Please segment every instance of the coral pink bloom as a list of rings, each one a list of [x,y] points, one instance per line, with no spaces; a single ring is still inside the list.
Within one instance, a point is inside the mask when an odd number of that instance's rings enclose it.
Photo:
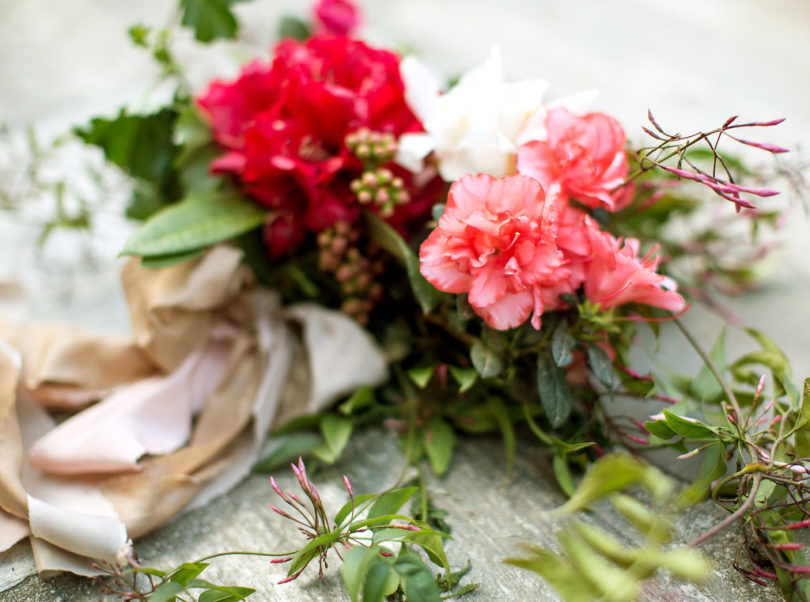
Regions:
[[[685,305],[685,301],[675,290],[675,283],[670,279],[655,272],[658,262],[657,258],[652,256],[654,249],[643,258],[638,257],[639,240],[635,239],[625,239],[623,243],[607,233],[594,228],[588,230],[592,251],[591,257],[584,264],[584,289],[586,298],[606,309],[632,302],[658,307],[673,312],[681,311]]]
[[[623,149],[626,137],[619,123],[611,117],[601,113],[594,113],[578,116],[563,108],[554,108],[548,114],[546,124],[547,140],[530,142],[518,148],[517,167],[519,173],[530,176],[538,180],[547,191],[554,183],[560,186],[563,194],[593,208],[603,205],[611,211],[617,209],[617,204],[626,204],[628,196],[611,192],[626,179],[628,169],[626,153]]]
[[[563,256],[555,244],[554,205],[546,202],[543,190],[535,179],[519,175],[495,179],[487,174],[465,175],[452,185],[445,211],[437,227],[420,248],[421,273],[438,289],[452,293],[467,293],[470,304],[492,327],[502,330],[519,326],[533,313],[532,326],[540,328],[540,317],[544,309],[543,288],[555,286],[569,277],[569,272],[563,265]]]
[[[314,8],[313,11],[317,21],[317,34],[325,33],[341,35],[351,35],[360,25],[362,21],[360,11],[356,4],[348,0],[320,0]]]

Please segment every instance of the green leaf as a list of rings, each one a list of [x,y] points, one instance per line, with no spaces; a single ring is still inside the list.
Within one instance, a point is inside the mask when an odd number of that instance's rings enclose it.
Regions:
[[[443,568],[446,575],[450,575],[451,571],[450,565],[444,549],[441,536],[430,528],[427,523],[421,522],[416,525],[421,527],[425,530],[407,532],[404,540],[420,546],[425,551],[429,558],[434,564]]]
[[[575,569],[597,589],[601,597],[609,596],[614,600],[638,600],[638,578],[633,573],[624,571],[606,560],[583,541],[570,535],[566,532],[560,532],[559,538]]]
[[[697,377],[692,381],[690,389],[693,396],[699,400],[704,401],[713,400],[722,396],[722,387],[708,367],[704,365],[701,369]],[[710,353],[710,357],[720,373],[722,374],[725,369],[726,362],[725,349],[725,329],[723,329],[713,347]]]
[[[391,564],[383,561],[379,561],[371,564],[368,570],[365,582],[363,598],[363,602],[380,602],[395,591],[399,585],[400,577]]]
[[[313,453],[319,458],[328,463],[333,463],[340,457],[348,442],[353,426],[351,419],[333,414],[326,414],[319,425],[325,439],[323,443],[313,449]]]
[[[506,407],[500,399],[496,398],[491,398],[488,403],[487,406],[493,417],[496,421],[503,437],[505,449],[507,457],[507,468],[504,480],[510,478],[514,465],[516,449],[516,438],[512,420]]]
[[[418,489],[418,487],[407,487],[391,491],[381,494],[371,507],[368,514],[368,518],[372,519],[394,514],[408,501]]]
[[[358,389],[344,402],[338,406],[339,411],[345,415],[349,415],[373,405],[375,400],[374,389],[368,386],[365,386]]]
[[[199,563],[184,563],[174,572],[170,578],[170,581],[178,583],[184,586],[188,586],[189,582],[203,572],[209,565],[208,563],[201,562]]]
[[[423,389],[427,386],[437,367],[437,364],[428,364],[430,365],[415,367],[407,371],[407,374],[416,385],[421,389]]]
[[[320,435],[308,432],[299,432],[278,436],[272,436],[267,447],[266,454],[254,467],[254,472],[266,472],[296,459],[309,453],[324,441]]]
[[[394,567],[402,578],[402,584],[406,599],[423,602],[437,602],[441,600],[440,593],[432,572],[425,564],[419,556],[411,552],[405,552],[394,562]]]
[[[573,351],[576,345],[576,341],[568,332],[568,323],[562,319],[553,332],[551,349],[554,362],[557,366],[563,368],[569,365],[573,360]]]
[[[565,370],[557,366],[549,355],[541,352],[537,357],[537,382],[539,397],[547,418],[553,428],[557,428],[563,425],[570,414],[573,407],[574,395],[565,378]]]
[[[285,15],[282,18],[279,24],[279,38],[290,38],[301,41],[307,40],[312,34],[310,26],[302,20],[293,16]]]
[[[684,503],[689,504],[696,503],[709,496],[711,483],[725,474],[727,468],[725,448],[719,443],[708,445],[702,453],[703,459],[698,475],[691,486],[679,496]]]
[[[375,214],[367,211],[365,215],[369,229],[369,237],[377,244],[399,260],[406,269],[412,291],[423,312],[428,313],[439,304],[444,295],[429,283],[421,274],[419,260],[403,238],[388,224]]]
[[[478,372],[473,368],[462,368],[454,366],[449,366],[449,370],[454,379],[456,380],[459,385],[459,392],[463,393],[469,390],[474,385],[478,378]]]
[[[483,341],[477,339],[472,345],[470,351],[470,359],[475,369],[482,378],[491,378],[499,375],[503,369],[503,361],[498,353],[490,347],[483,343]]]
[[[354,506],[356,514],[359,513],[359,509],[363,503],[376,498],[378,494],[361,494],[359,495],[355,495],[354,501],[350,500],[344,504],[335,516],[334,521],[336,525],[342,525],[344,519],[350,515],[353,506]]]
[[[583,602],[591,600],[595,597],[587,581],[583,579],[580,573],[574,569],[559,556],[535,546],[523,546],[532,556],[521,558],[506,558],[504,562],[517,567],[537,573],[552,585],[567,602]]]
[[[665,489],[670,486],[666,477],[656,469],[626,454],[612,453],[601,457],[590,466],[579,486],[571,497],[557,512],[568,514],[584,509],[597,500],[609,494],[623,490],[634,484],[642,483],[655,494],[662,495]]]
[[[314,558],[320,553],[321,549],[327,549],[334,545],[340,538],[340,533],[336,531],[325,533],[311,540],[294,555],[288,570],[288,577],[302,569]]]
[[[220,38],[231,39],[235,38],[238,30],[238,23],[231,10],[231,5],[242,0],[181,0],[182,13],[182,24],[195,30],[195,38],[199,41],[207,43]]]
[[[169,206],[153,216],[129,239],[121,253],[125,255],[152,256],[162,256],[189,252],[231,239],[262,224],[266,220],[267,212],[253,203],[238,196],[225,197],[216,195],[191,196],[180,203]]]
[[[246,599],[257,590],[251,588],[236,586],[211,586],[209,590],[202,593],[198,598],[198,602],[235,602]]]
[[[161,269],[189,261],[203,255],[203,250],[201,249],[176,254],[146,257],[143,257],[141,261],[141,267],[148,269]]]
[[[558,484],[563,492],[569,497],[573,495],[575,490],[575,486],[573,480],[568,464],[564,455],[559,452],[553,456],[552,463],[552,467]]]
[[[169,177],[173,169],[173,163],[178,150],[172,138],[172,134],[177,114],[173,109],[163,109],[157,113],[145,115],[130,115],[123,109],[115,119],[95,118],[84,128],[78,128],[74,131],[85,143],[99,146],[104,152],[106,159],[116,165],[129,175],[160,185]]]
[[[341,570],[341,574],[345,588],[352,602],[359,602],[360,591],[368,571],[368,565],[380,558],[378,551],[372,548],[357,545],[352,547],[344,554],[344,558]]]
[[[614,375],[614,370],[612,362],[606,352],[600,347],[596,345],[588,345],[587,350],[588,358],[588,362],[597,380],[609,389],[613,389]]]
[[[666,419],[666,423],[669,428],[677,434],[688,439],[694,439],[717,438],[717,429],[701,423],[695,419],[686,418],[664,409],[663,413]]]
[[[445,421],[438,417],[432,417],[422,430],[424,448],[433,471],[438,475],[444,474],[448,468],[451,460],[456,441],[456,436],[454,431],[450,425]]]
[[[654,420],[652,421],[647,421],[644,425],[646,430],[650,433],[663,440],[668,440],[675,436],[675,432],[668,426],[666,420]]]
[[[150,602],[173,602],[178,594],[186,588],[180,583],[170,581],[162,584],[153,592],[149,598]]]

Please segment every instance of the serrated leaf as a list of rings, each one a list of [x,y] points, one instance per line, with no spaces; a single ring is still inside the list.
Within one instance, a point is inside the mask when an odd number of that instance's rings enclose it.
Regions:
[[[162,584],[156,588],[149,598],[150,602],[173,602],[178,594],[185,590],[184,586],[180,583],[170,581]]]
[[[423,428],[422,433],[424,448],[429,460],[431,467],[435,474],[440,475],[444,474],[448,468],[451,460],[456,441],[456,436],[452,427],[445,421],[438,417],[432,417]]]
[[[564,369],[558,367],[547,353],[539,353],[537,357],[537,380],[538,392],[546,417],[554,428],[560,427],[567,419],[573,407],[574,395],[566,380]]]
[[[252,468],[256,472],[266,472],[278,467],[307,454],[324,441],[317,433],[299,432],[279,436],[275,436],[271,438],[268,446],[269,450],[263,453],[267,454]]]
[[[606,352],[602,348],[597,345],[588,345],[587,349],[588,361],[596,379],[609,389],[613,389],[614,377],[614,370],[612,362]]]
[[[449,366],[449,370],[454,379],[456,380],[459,385],[459,392],[463,393],[469,390],[475,383],[478,379],[478,372],[473,368],[462,368],[454,366]]]
[[[238,30],[238,23],[231,9],[231,5],[243,0],[181,0],[182,16],[182,24],[195,30],[195,38],[199,41],[207,43],[219,38],[231,39],[235,38]]]
[[[185,253],[213,245],[233,238],[262,224],[266,220],[267,212],[253,203],[238,196],[223,196],[213,194],[189,197],[180,203],[169,206],[151,217],[129,240],[122,251],[123,255],[135,255],[144,257],[161,256]]]
[[[436,364],[430,364],[430,365],[415,367],[406,372],[413,382],[421,389],[425,388],[436,370],[437,366]]]
[[[503,361],[498,353],[493,349],[480,340],[476,340],[472,345],[470,349],[470,359],[475,369],[482,378],[491,378],[499,375],[503,369]]]
[[[368,514],[369,519],[378,518],[382,516],[395,514],[413,495],[419,489],[416,487],[407,487],[391,491],[381,494],[371,507]]]
[[[404,239],[388,224],[375,214],[371,212],[365,212],[370,238],[378,245],[399,260],[406,270],[413,294],[422,309],[423,313],[428,313],[439,304],[444,295],[425,279],[421,274],[419,260]]]
[[[553,360],[557,366],[563,368],[569,365],[573,360],[573,351],[576,345],[576,341],[568,332],[568,323],[562,319],[555,329],[552,335],[552,343],[551,347]]]
[[[318,457],[326,462],[331,463],[335,462],[342,454],[349,440],[353,427],[351,419],[333,414],[326,414],[323,418],[320,424],[321,431],[324,437],[324,442],[313,449],[313,453]]]

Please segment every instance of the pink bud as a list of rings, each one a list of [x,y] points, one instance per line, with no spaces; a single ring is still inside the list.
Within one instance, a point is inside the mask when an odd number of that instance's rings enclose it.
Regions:
[[[643,438],[630,434],[625,434],[626,437],[630,440],[640,444],[647,445],[649,444],[649,441]]]
[[[766,578],[772,579],[776,579],[779,577],[774,573],[768,572],[758,567],[754,567],[754,571],[756,575]]]
[[[288,562],[292,560],[292,557],[287,557],[285,558],[280,558],[274,559],[269,562],[272,564],[279,564]]]
[[[756,122],[751,125],[758,126],[766,127],[769,126],[774,126],[780,124],[785,121],[785,118],[781,118],[773,120],[764,122]]]
[[[350,482],[347,476],[344,474],[343,476],[344,484],[351,498],[354,498],[354,495],[352,487]]]
[[[738,117],[738,115],[735,115],[731,117],[723,124],[723,126],[721,127],[725,128],[732,124]]]
[[[754,397],[755,399],[760,397],[766,381],[766,374],[763,374],[760,379],[757,386]],[[768,409],[773,405],[773,401],[772,399]]]
[[[270,505],[270,508],[275,512],[283,517],[287,518],[291,517],[285,512],[276,506],[274,505]]]
[[[387,558],[393,557],[394,554],[390,552],[381,550],[379,551],[380,555],[381,555]]]
[[[391,525],[392,528],[394,528],[403,530],[416,531],[422,530],[418,527],[414,525]]]
[[[810,574],[810,565],[793,565],[788,567],[788,571],[795,574]]]
[[[794,530],[806,528],[806,527],[810,526],[810,519],[806,519],[801,521],[795,522],[786,526],[786,529],[790,530]]]
[[[292,576],[291,576],[281,580],[276,583],[279,585],[287,583],[288,583],[296,579],[298,575],[297,574]]]
[[[660,165],[661,168],[678,176],[684,178],[696,181],[701,181],[701,178],[697,175],[691,172],[684,170],[664,165]]]
[[[785,550],[797,550],[802,548],[802,544],[798,543],[769,543],[764,545],[774,549]]]
[[[757,148],[776,154],[789,152],[789,149],[775,145],[766,143],[757,142],[739,138],[731,137],[743,144]]]

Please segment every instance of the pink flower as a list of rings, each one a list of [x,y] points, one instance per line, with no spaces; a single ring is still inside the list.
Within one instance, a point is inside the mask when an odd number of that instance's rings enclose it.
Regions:
[[[564,267],[562,254],[555,244],[555,205],[546,202],[544,191],[535,179],[519,175],[495,179],[488,174],[465,175],[452,185],[445,210],[437,227],[422,245],[420,251],[421,273],[439,290],[452,293],[468,293],[468,300],[477,313],[493,327],[502,330],[520,326],[533,311],[532,325],[539,329],[541,315],[547,302],[542,289],[553,290],[562,283],[562,288],[568,290],[569,271]],[[547,298],[555,303],[556,294]]]
[[[543,141],[532,141],[518,148],[517,167],[519,173],[530,176],[538,180],[547,191],[552,185],[558,184],[563,194],[593,208],[603,205],[612,211],[629,201],[627,196],[611,192],[625,180],[628,170],[626,153],[623,148],[626,140],[625,135],[619,123],[611,117],[601,113],[594,113],[578,116],[561,107],[553,109],[548,113],[546,124],[548,138]]]
[[[351,35],[360,25],[362,21],[361,15],[359,9],[354,3],[349,0],[320,0],[314,8],[313,11],[318,24],[316,33],[320,34],[325,33],[341,35]]]
[[[642,258],[638,257],[639,241],[635,239],[627,239],[623,241],[595,228],[587,229],[592,251],[591,257],[584,264],[584,289],[586,298],[606,309],[633,302],[657,307],[673,312],[681,311],[685,305],[684,299],[675,291],[676,285],[672,280],[655,272],[659,260],[653,256],[655,249]]]

